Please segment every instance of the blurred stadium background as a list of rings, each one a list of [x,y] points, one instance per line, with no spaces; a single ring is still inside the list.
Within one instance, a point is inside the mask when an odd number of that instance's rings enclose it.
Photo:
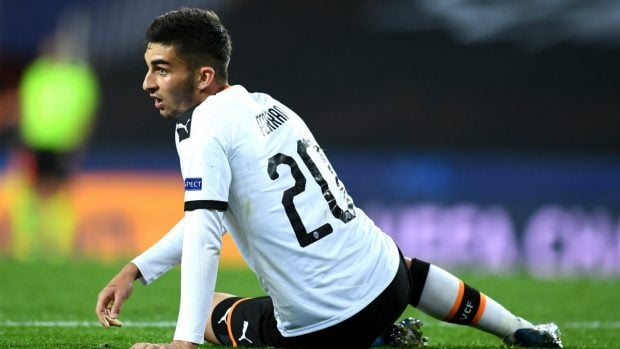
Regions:
[[[136,255],[170,229],[182,214],[182,182],[179,176],[171,122],[161,120],[141,86],[145,68],[143,60],[143,33],[154,16],[183,5],[216,9],[233,38],[230,80],[254,91],[264,91],[283,101],[304,117],[358,205],[399,242],[404,251],[449,267],[455,266],[496,273],[521,269],[540,277],[582,275],[619,277],[620,267],[620,3],[610,0],[566,1],[391,0],[334,1],[148,0],[60,0],[54,1],[0,0],[0,227],[0,254],[17,258],[15,220],[33,219],[34,211],[15,212],[17,199],[11,187],[21,175],[16,109],[12,99],[25,66],[38,55],[41,42],[61,25],[86,45],[86,53],[99,81],[101,93],[92,132],[83,147],[78,170],[68,190],[71,214],[53,216],[62,222],[71,219],[71,256],[111,260]],[[223,257],[226,263],[242,263],[229,240]]]

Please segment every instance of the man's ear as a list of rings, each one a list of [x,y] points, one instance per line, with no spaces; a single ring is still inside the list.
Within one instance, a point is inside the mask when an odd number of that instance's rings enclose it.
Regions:
[[[200,90],[204,90],[208,87],[215,82],[215,72],[213,68],[208,66],[203,66],[199,68],[198,86],[197,86]]]

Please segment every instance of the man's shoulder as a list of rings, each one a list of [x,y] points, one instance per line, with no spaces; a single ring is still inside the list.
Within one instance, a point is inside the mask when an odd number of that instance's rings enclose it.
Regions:
[[[213,117],[220,113],[226,113],[227,115],[239,113],[243,112],[245,103],[246,105],[251,98],[251,97],[249,92],[239,85],[235,85],[225,89],[216,94],[210,96],[197,106],[195,113],[203,117]]]
[[[250,92],[240,85],[233,85],[215,95],[210,96],[201,103],[194,112],[194,115],[207,120],[216,119],[225,119],[234,122],[233,120],[239,118],[243,119],[248,116],[254,116],[258,115],[274,105],[281,105],[280,102],[272,98],[269,94],[261,92]]]

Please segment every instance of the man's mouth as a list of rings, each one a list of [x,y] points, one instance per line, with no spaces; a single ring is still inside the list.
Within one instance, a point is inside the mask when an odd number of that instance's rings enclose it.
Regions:
[[[154,105],[156,109],[162,109],[163,107],[163,103],[164,103],[162,99],[158,98],[155,98],[154,101]]]

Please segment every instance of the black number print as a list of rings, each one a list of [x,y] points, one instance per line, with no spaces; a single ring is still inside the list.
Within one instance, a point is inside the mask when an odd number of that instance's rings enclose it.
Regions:
[[[342,183],[337,177],[322,151],[318,145],[313,145],[308,139],[302,139],[297,142],[297,152],[319,186],[333,216],[345,223],[351,221],[355,216],[354,206],[351,199],[347,194]],[[295,196],[305,191],[306,187],[306,178],[300,169],[296,160],[290,156],[279,153],[269,159],[267,171],[271,179],[275,180],[279,178],[277,167],[283,164],[289,166],[295,182],[293,186],[284,191],[282,199],[283,206],[295,233],[300,246],[304,247],[324,237],[333,232],[332,224],[326,223],[313,230],[308,232],[301,219],[294,204],[293,200]],[[330,175],[339,191],[345,196],[347,207],[343,209],[339,207],[326,179],[325,174]],[[309,149],[317,156],[323,166],[321,169],[310,155]]]

